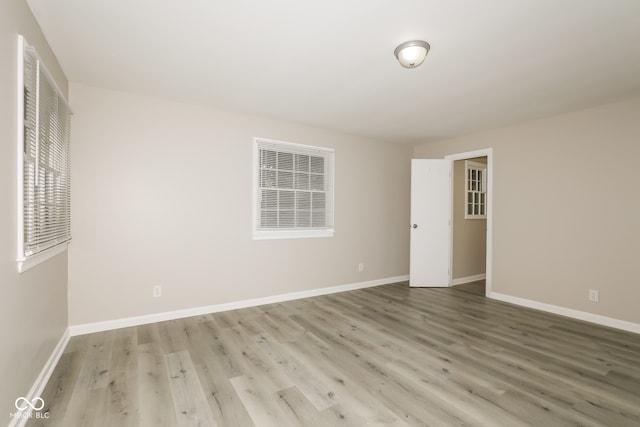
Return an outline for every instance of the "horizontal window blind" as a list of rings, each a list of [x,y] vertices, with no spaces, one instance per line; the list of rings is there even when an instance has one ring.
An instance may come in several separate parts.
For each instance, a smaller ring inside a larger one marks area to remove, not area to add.
[[[313,230],[333,228],[333,150],[309,146],[256,139],[257,160],[257,183],[256,220],[255,229],[259,231],[278,230]]]
[[[23,237],[19,255],[23,260],[61,244],[68,242],[71,238],[70,188],[70,120],[71,112],[66,102],[51,79],[46,69],[33,48],[23,43],[23,72],[22,117],[23,127],[22,172],[22,223]]]

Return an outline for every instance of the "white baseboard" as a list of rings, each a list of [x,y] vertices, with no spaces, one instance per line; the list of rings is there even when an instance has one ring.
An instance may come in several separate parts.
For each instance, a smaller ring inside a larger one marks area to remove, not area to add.
[[[490,292],[488,296],[490,298],[526,307],[540,310],[572,318],[614,328],[636,333],[640,333],[640,324],[621,320],[591,313],[572,309],[540,302],[494,292]]]
[[[70,335],[74,336],[152,323],[206,314],[281,302],[298,299],[366,288],[409,280],[409,275],[399,276],[357,283],[283,294],[272,296],[212,305],[132,317],[92,323],[73,325],[69,327]]]
[[[26,396],[21,396],[32,402],[35,397],[40,397],[63,353],[70,338],[70,330],[67,328],[58,342],[52,353],[39,374],[31,388]],[[22,412],[20,417],[12,417],[8,427],[23,427],[31,417],[33,412],[33,408],[29,407]],[[17,414],[19,411],[15,410]]]
[[[477,281],[486,279],[486,274],[476,274],[478,275],[469,276],[460,278],[452,279],[451,284],[451,286],[455,286],[463,284]]]

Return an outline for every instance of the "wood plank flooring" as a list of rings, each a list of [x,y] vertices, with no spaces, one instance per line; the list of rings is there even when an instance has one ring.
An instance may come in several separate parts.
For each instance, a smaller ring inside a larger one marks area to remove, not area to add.
[[[49,419],[31,419],[27,426],[231,426],[235,427],[292,426],[640,426],[640,335],[620,331],[491,300],[484,297],[484,283],[434,289],[409,288],[405,282],[377,287],[74,337],[70,341],[42,396]]]

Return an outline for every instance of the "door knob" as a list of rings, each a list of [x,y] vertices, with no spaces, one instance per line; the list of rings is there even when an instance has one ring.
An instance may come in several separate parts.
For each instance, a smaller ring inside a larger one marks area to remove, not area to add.
[[[417,224],[413,224],[412,228],[416,229],[417,227],[418,229],[418,225]]]

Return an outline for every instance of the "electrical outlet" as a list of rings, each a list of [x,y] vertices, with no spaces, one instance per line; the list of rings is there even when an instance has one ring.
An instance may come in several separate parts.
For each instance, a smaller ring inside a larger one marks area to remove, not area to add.
[[[589,300],[590,301],[594,302],[598,302],[599,300],[599,291],[597,290],[590,289],[588,294]]]
[[[152,289],[152,296],[155,298],[161,297],[162,293],[162,290],[161,285],[154,285]]]
[[[358,265],[358,270],[359,272],[363,272],[364,270],[364,263],[362,262],[361,261]]]

